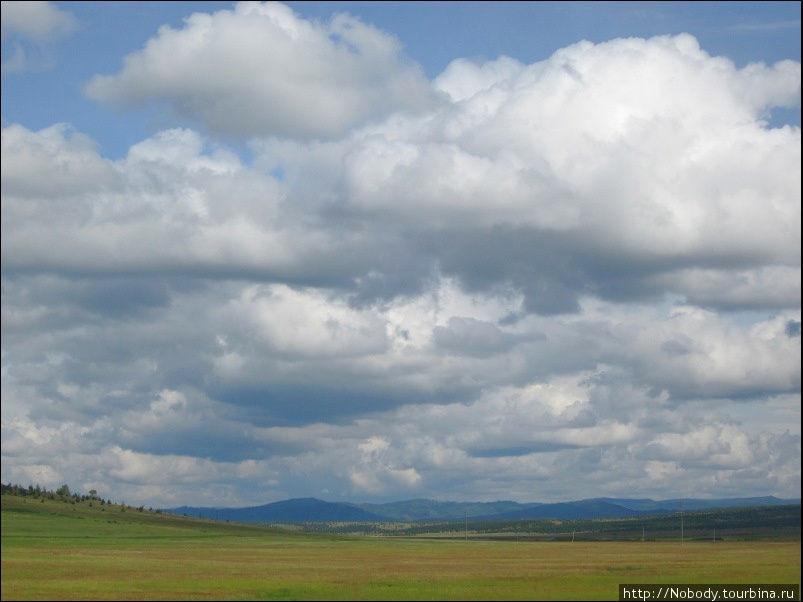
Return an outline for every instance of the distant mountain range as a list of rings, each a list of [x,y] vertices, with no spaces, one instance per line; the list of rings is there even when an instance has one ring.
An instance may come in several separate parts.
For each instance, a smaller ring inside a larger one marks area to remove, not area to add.
[[[444,502],[425,499],[418,499],[380,504],[358,504],[324,501],[314,498],[296,498],[252,507],[236,508],[195,507],[185,506],[163,510],[172,514],[248,523],[347,522],[400,522],[461,520],[468,518],[475,520],[558,519],[622,518],[653,514],[665,514],[685,510],[689,511],[719,508],[800,504],[800,499],[783,499],[768,496],[747,498],[700,499],[690,498],[661,500],[641,499],[597,498],[557,503],[521,503],[510,501],[484,502]]]
[[[165,510],[174,514],[185,514],[189,516],[248,523],[330,522],[334,521],[367,522],[388,521],[385,517],[371,513],[353,504],[327,502],[313,498],[296,498],[254,507],[236,508],[181,507]]]

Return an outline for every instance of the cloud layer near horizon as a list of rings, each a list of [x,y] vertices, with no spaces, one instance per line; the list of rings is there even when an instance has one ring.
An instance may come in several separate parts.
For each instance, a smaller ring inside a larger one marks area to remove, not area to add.
[[[156,504],[196,503],[236,504],[301,495],[358,499],[415,496],[541,500],[597,495],[794,495],[800,484],[800,128],[768,128],[770,110],[800,104],[800,63],[789,61],[736,68],[727,58],[709,56],[691,35],[576,43],[531,66],[507,57],[481,63],[459,58],[431,83],[406,59],[394,37],[347,16],[323,23],[306,22],[281,4],[241,4],[233,11],[192,15],[181,29],[163,28],[114,75],[94,76],[86,88],[92,98],[124,104],[160,103],[197,126],[164,130],[136,144],[117,162],[103,157],[88,137],[61,123],[35,132],[13,123],[2,134],[3,388],[3,480],[50,484],[62,481]],[[246,138],[254,154],[248,162],[226,149],[217,134]]]

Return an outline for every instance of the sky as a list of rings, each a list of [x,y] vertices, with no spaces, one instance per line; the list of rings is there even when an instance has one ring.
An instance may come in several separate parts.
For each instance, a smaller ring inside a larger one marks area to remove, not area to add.
[[[411,499],[557,501],[595,497],[798,497],[801,483],[800,268],[800,4],[796,2],[492,2],[157,2],[2,2],[2,481],[88,491],[139,506],[248,506],[301,496],[355,502]]]

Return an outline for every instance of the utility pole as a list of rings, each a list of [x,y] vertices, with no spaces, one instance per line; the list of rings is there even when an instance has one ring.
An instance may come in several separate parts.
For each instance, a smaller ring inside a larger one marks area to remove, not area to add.
[[[465,541],[467,542],[468,537],[467,528],[467,510],[465,510],[465,522],[464,526],[465,532]]]

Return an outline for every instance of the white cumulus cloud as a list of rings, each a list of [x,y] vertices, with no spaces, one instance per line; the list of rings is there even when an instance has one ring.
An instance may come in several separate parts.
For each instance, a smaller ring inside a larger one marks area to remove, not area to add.
[[[212,132],[245,137],[276,135],[308,137],[332,137],[372,119],[378,119],[396,110],[423,108],[433,102],[433,95],[419,68],[405,60],[396,38],[343,13],[325,24],[304,20],[283,4],[275,2],[240,2],[231,10],[223,10],[212,14],[196,13],[187,18],[184,27],[176,30],[166,26],[139,51],[127,56],[122,70],[116,75],[94,77],[85,90],[94,99],[129,104],[141,104],[156,100],[166,102],[176,113],[200,122]]]
[[[57,7],[53,3],[45,1],[2,1],[2,29],[15,32],[30,38],[42,41],[59,37],[73,32],[77,27],[77,22],[73,15]]]

